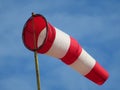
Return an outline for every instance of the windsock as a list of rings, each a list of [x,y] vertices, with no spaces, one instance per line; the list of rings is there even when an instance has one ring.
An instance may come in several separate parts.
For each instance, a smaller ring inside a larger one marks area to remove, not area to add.
[[[59,59],[63,62],[71,67],[77,71],[85,77],[97,84],[100,85],[101,85],[106,81],[109,76],[108,72],[92,57],[87,53],[75,39],[71,36],[65,33],[57,28],[53,26],[48,22],[47,21],[44,16],[43,16],[39,14],[34,14],[36,15],[31,16],[27,21],[24,26],[22,36],[23,42],[24,44],[29,50],[34,51],[36,50],[38,53],[43,54],[44,54],[55,57]]]

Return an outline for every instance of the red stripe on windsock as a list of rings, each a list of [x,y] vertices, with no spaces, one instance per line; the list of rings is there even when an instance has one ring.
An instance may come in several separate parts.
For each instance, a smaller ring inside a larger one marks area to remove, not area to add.
[[[47,37],[42,46],[43,47],[39,47],[41,48],[36,52],[43,54],[47,52],[51,47],[53,43],[55,38],[56,32],[54,27],[48,23],[48,28]]]
[[[39,47],[39,51],[38,49],[37,52],[42,53],[46,53],[51,47],[54,41],[56,32],[53,26],[48,23],[43,16],[37,14],[37,15],[32,16],[26,23],[23,29],[23,41],[26,47],[31,50],[33,51],[35,49],[34,46],[35,42],[36,44],[37,50]],[[37,44],[38,39],[39,35],[44,28],[48,29],[47,30],[47,36],[45,40],[42,45],[43,46],[38,47]],[[36,40],[34,40],[34,34],[35,32],[35,36]]]
[[[45,26],[46,24],[45,23],[42,23],[42,24],[41,23],[38,23],[38,20],[40,20],[43,21],[43,18],[39,17],[35,15],[35,16],[34,16],[28,19],[28,21],[25,24],[23,29],[23,34],[22,34],[22,37],[23,37],[23,42],[26,42],[24,43],[27,48],[31,50],[34,50],[34,43],[36,43],[37,42],[37,40],[34,41],[34,33],[35,33],[35,37],[37,39],[38,38],[38,35]],[[41,25],[41,27],[37,28],[39,25]],[[33,24],[33,23],[36,23],[36,24]],[[37,47],[37,44],[36,47]],[[37,23],[36,22],[37,22]]]
[[[68,51],[64,57],[60,59],[66,64],[69,65],[73,63],[75,60],[76,62],[76,60],[79,56],[82,50],[82,48],[74,38],[70,37],[70,46]]]
[[[96,63],[92,70],[86,75],[84,76],[86,77],[92,81],[98,84],[98,85],[102,85],[107,79],[109,76],[108,72],[102,67],[99,65],[100,64],[96,62]]]

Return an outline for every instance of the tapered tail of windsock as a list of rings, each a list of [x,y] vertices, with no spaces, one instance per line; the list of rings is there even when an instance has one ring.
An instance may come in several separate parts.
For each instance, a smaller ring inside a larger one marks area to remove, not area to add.
[[[65,33],[58,29],[54,27],[48,22],[47,21],[42,15],[38,14],[35,15],[29,18],[25,25],[23,29],[23,40],[24,44],[28,49],[33,51],[36,50],[37,50],[38,53],[45,54],[58,58],[63,62],[71,67],[90,80],[99,85],[101,85],[106,81],[109,76],[108,72],[93,58],[86,52],[74,38]],[[37,44],[35,44],[37,48],[34,48],[34,42]],[[34,38],[36,38],[36,41],[34,41]]]

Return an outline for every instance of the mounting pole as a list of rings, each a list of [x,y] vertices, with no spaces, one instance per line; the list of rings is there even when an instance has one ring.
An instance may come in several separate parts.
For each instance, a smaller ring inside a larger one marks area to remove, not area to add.
[[[39,67],[38,56],[37,51],[34,51],[35,64],[36,71],[36,75],[37,83],[38,90],[40,90],[40,76]]]
[[[34,36],[34,50],[35,48],[34,52],[35,64],[36,73],[37,85],[37,90],[40,90],[40,76],[39,67],[38,56],[36,48],[37,49],[36,37],[36,33],[34,29],[34,15],[35,15],[32,11],[32,26],[34,33],[33,32]]]

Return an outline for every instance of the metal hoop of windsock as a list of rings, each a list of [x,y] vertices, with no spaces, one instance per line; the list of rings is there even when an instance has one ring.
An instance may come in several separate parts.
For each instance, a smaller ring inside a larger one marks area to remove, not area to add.
[[[46,54],[55,57],[59,59],[63,62],[71,67],[90,80],[99,85],[101,85],[106,81],[109,76],[108,72],[92,57],[86,52],[74,38],[60,30],[53,26],[48,22],[47,21],[44,16],[43,16],[39,14],[36,14],[32,17],[34,17],[34,20],[31,16],[25,24],[24,29],[23,27],[23,32],[22,36],[24,44],[29,50],[33,51],[37,50],[36,51],[41,54]],[[34,37],[33,32],[35,32],[36,40],[36,49],[34,49]],[[32,30],[32,18],[34,21],[34,29],[35,31]]]

